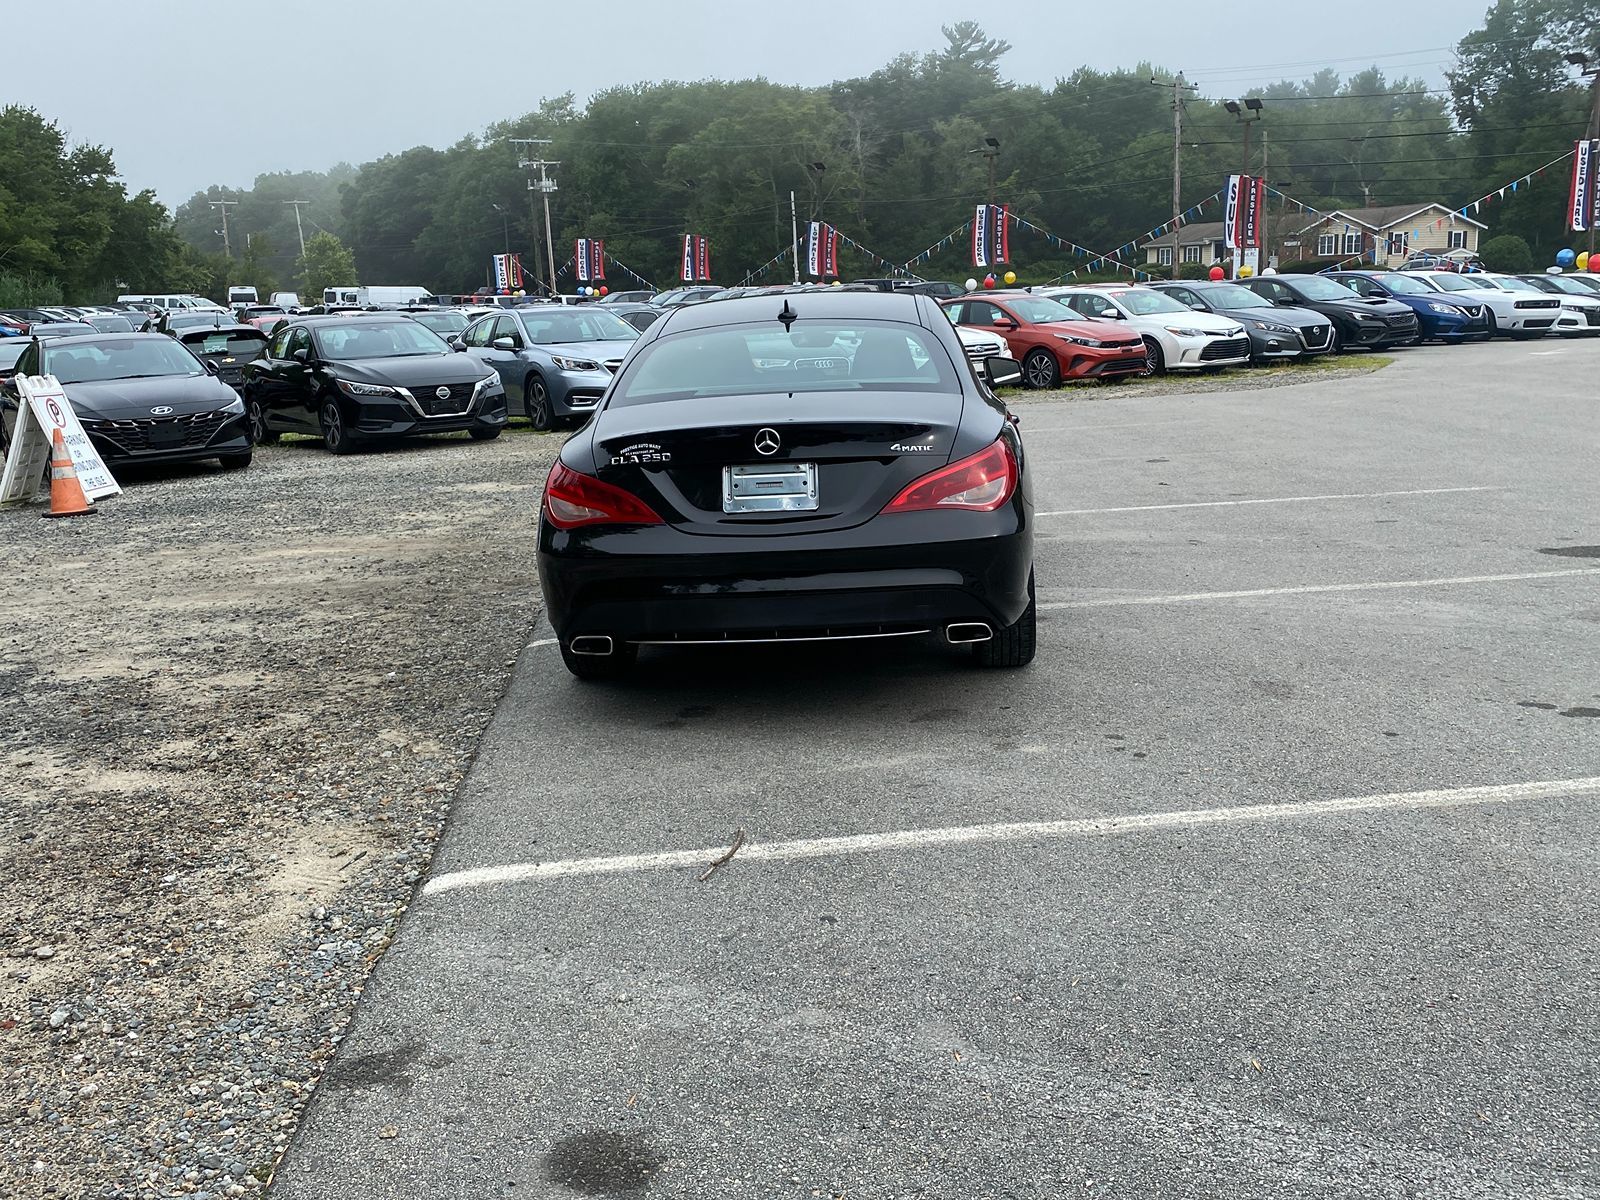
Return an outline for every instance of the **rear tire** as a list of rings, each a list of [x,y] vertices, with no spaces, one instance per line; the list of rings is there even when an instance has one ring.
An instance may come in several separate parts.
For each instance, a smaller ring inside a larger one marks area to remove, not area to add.
[[[1055,356],[1045,349],[1036,348],[1028,353],[1023,362],[1024,381],[1031,390],[1049,390],[1059,385],[1061,376],[1060,366]]]
[[[1033,574],[1031,570],[1028,586],[1028,603],[1024,612],[1014,624],[996,632],[989,641],[976,644],[974,648],[974,657],[978,665],[988,668],[1020,668],[1032,662],[1036,653],[1036,619],[1037,609]]]
[[[565,666],[572,675],[581,680],[590,681],[617,681],[631,674],[637,660],[638,647],[624,642],[609,656],[578,655],[571,652],[565,642],[561,646],[561,655]]]

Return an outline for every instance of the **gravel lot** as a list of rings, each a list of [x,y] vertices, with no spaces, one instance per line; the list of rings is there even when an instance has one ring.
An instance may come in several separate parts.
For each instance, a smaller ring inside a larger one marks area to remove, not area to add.
[[[242,475],[203,466],[124,479],[127,492],[89,519],[41,523],[34,510],[0,511],[0,546],[9,569],[0,585],[0,607],[11,616],[0,645],[0,859],[13,868],[0,875],[0,1091],[5,1101],[0,1193],[8,1197],[240,1195],[262,1191],[431,855],[455,791],[539,612],[530,533],[533,503],[561,438],[514,431],[493,444],[440,440],[341,460],[300,439],[262,450]],[[1369,373],[1387,360],[1372,359],[1303,371],[1262,371],[1012,395],[1022,400],[1233,391]]]
[[[350,459],[334,459],[308,440],[265,449],[242,475],[199,466],[134,480],[94,518],[42,523],[34,510],[0,512],[0,609],[8,614],[0,666],[0,853],[0,1091],[5,1101],[0,1193],[9,1197],[243,1195],[263,1187],[430,855],[451,798],[538,610],[530,533],[532,505],[560,438],[517,433],[490,444],[442,440]]]

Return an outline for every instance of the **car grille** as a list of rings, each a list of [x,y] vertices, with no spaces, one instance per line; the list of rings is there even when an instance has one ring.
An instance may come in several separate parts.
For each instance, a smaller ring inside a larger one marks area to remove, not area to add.
[[[1516,300],[1513,306],[1517,309],[1550,309],[1559,307],[1560,301],[1555,299],[1547,300]]]
[[[1331,326],[1325,325],[1302,327],[1298,332],[1304,346],[1309,349],[1321,348],[1327,344],[1331,330]]]
[[[1468,318],[1479,318],[1482,314],[1482,307],[1478,305],[1468,305],[1464,304],[1459,306]]]
[[[447,384],[448,396],[437,396],[438,387],[415,389],[413,394],[425,413],[430,416],[459,415],[466,412],[471,402],[476,387],[476,383]]]
[[[1250,349],[1248,336],[1230,339],[1214,341],[1202,349],[1199,357],[1201,361],[1213,361],[1221,359],[1240,358],[1248,357]]]
[[[1133,339],[1114,341],[1103,341],[1102,345],[1106,348],[1115,349],[1143,348],[1143,343],[1142,339]]]
[[[1389,327],[1395,329],[1408,329],[1417,328],[1418,320],[1415,312],[1401,315],[1390,315],[1385,317],[1386,322]]]
[[[1002,343],[996,342],[985,344],[976,343],[964,345],[964,351],[967,357],[971,362],[981,364],[990,356],[1002,356],[1006,350]]]
[[[216,411],[182,416],[120,420],[86,420],[82,422],[86,430],[106,439],[123,451],[130,454],[205,447],[228,419],[226,413]]]
[[[1600,326],[1600,309],[1586,309],[1585,314],[1587,324],[1591,327]]]

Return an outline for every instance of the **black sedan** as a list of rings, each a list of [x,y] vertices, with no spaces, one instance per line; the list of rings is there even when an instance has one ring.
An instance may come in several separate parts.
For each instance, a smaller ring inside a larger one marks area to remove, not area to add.
[[[547,612],[569,671],[581,678],[616,677],[631,667],[640,646],[823,641],[939,635],[950,643],[971,645],[981,665],[1020,668],[1035,656],[1032,504],[1022,442],[1004,404],[970,372],[955,329],[930,297],[821,291],[678,307],[644,333],[588,424],[564,446],[548,480],[539,523],[538,562]],[[1000,383],[1021,378],[1016,361],[995,357],[986,365]]]
[[[231,387],[242,391],[244,366],[264,352],[268,342],[268,336],[255,326],[239,324],[186,329],[177,333],[178,340],[203,361],[214,365],[217,376]]]
[[[506,397],[498,375],[473,356],[454,353],[444,339],[406,315],[298,317],[274,330],[265,353],[245,366],[244,396],[257,442],[272,442],[283,432],[314,434],[335,454],[351,453],[367,441],[466,430],[476,441],[496,438],[507,422]]]
[[[1418,342],[1421,333],[1417,314],[1408,306],[1389,299],[1362,297],[1347,286],[1323,275],[1286,274],[1251,278],[1241,284],[1277,305],[1309,309],[1329,319],[1334,327],[1334,351],[1353,348],[1383,349]]]
[[[114,473],[120,465],[214,459],[226,468],[242,468],[251,462],[252,447],[241,398],[188,349],[168,336],[145,333],[115,333],[63,337],[30,343],[16,364],[16,373],[55,376],[98,452]]]
[[[1309,309],[1275,305],[1272,301],[1246,288],[1230,282],[1194,281],[1151,281],[1147,286],[1163,292],[1192,309],[1224,316],[1241,323],[1249,337],[1252,361],[1259,363],[1304,358],[1329,352],[1333,345],[1331,320]]]

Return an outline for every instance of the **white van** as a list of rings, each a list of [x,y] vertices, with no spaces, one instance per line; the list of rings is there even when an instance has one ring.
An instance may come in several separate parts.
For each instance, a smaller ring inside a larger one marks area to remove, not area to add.
[[[268,303],[282,308],[290,312],[298,311],[303,305],[297,293],[286,291],[272,292]]]
[[[118,303],[135,305],[146,308],[157,308],[171,310],[223,310],[221,306],[206,298],[188,294],[126,294],[117,296]]]
[[[260,303],[256,287],[245,285],[229,285],[227,292],[227,306],[231,308],[242,305],[254,305]]]
[[[360,303],[358,297],[361,289],[354,287],[326,287],[323,292],[323,305],[328,307],[337,306],[353,306]]]

